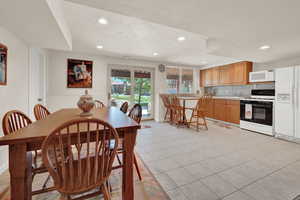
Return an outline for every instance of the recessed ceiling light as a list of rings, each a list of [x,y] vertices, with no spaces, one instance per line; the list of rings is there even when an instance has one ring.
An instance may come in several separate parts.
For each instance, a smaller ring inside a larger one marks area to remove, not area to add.
[[[179,41],[185,41],[187,39],[185,37],[181,36],[176,39]]]
[[[101,45],[97,45],[98,50],[99,49],[103,49],[103,46]]]
[[[109,24],[108,23],[107,19],[103,18],[99,18],[101,19],[98,19],[98,23],[99,23],[103,25]]]
[[[159,55],[156,51],[155,53],[154,51],[153,56],[158,56]]]
[[[261,50],[266,50],[270,48],[270,46],[268,45],[264,45],[259,48]]]

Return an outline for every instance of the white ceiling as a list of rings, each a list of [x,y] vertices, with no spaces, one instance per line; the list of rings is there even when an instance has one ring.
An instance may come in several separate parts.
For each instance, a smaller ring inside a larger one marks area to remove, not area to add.
[[[202,65],[204,60],[210,64],[229,63],[236,61],[235,59],[228,58],[221,56],[208,55],[207,50],[207,38],[201,35],[181,30],[139,19],[134,17],[130,17],[123,15],[74,3],[66,2],[64,7],[65,9],[65,15],[70,28],[73,40],[73,51],[86,52],[96,54],[102,54],[112,56],[122,56],[128,58],[162,61],[170,63],[174,63],[192,65]],[[102,25],[97,22],[100,17],[105,17],[108,21],[108,25]],[[176,38],[183,35],[187,40],[179,43]],[[102,44],[104,48],[100,50],[95,47]],[[158,53],[158,56],[153,56],[154,52]]]
[[[47,48],[63,50],[70,50],[72,47],[72,39],[70,33],[66,24],[62,8],[64,1],[62,0],[55,0],[57,1],[49,0],[0,0],[0,26],[4,27],[18,36],[30,45],[42,48]]]
[[[208,54],[213,57],[218,56],[220,61],[224,57],[241,60],[248,60],[258,62],[269,62],[299,55],[300,51],[300,28],[299,24],[300,14],[299,10],[300,6],[299,0],[206,0],[113,0],[108,1],[90,0],[67,0],[96,8],[102,9],[121,14],[119,16],[123,23],[130,19],[140,25],[137,30],[141,31],[150,32],[151,37],[157,33],[161,34],[161,39],[157,41],[144,37],[149,41],[144,43],[139,38],[135,38],[137,42],[130,45],[127,52],[133,52],[135,48],[144,53],[160,50],[168,55],[161,58],[187,63],[199,64],[199,53],[203,53],[202,45],[198,45],[197,34],[201,35],[208,38],[207,48],[203,55]],[[195,35],[191,39],[196,41],[187,41],[183,51],[180,50],[179,44],[174,44],[170,41],[163,41],[170,36],[175,36],[176,34],[172,34],[171,28],[163,27],[156,29],[160,26],[144,22],[144,28],[141,28],[143,21],[126,17],[121,18],[121,15],[130,16],[149,21],[170,27],[176,28],[191,32],[189,35]],[[259,47],[266,44],[273,47],[266,51],[257,50]],[[131,28],[131,32],[136,29],[133,25],[123,30],[126,31]],[[83,10],[79,13],[84,17],[89,14]],[[154,41],[151,46],[146,44],[151,40]],[[163,45],[168,44],[173,47],[169,49]],[[192,51],[185,54],[186,48]],[[112,22],[110,26],[118,26]],[[149,29],[152,25],[156,30]],[[114,42],[106,40],[109,44]],[[198,47],[201,52],[196,52]],[[72,33],[74,28],[71,24]],[[104,12],[99,9],[99,13]],[[172,52],[168,51],[172,48]]]

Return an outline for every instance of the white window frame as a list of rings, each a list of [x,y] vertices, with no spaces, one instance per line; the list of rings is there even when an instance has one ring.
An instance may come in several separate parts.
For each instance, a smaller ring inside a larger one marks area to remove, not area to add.
[[[168,68],[174,69],[178,69],[179,71],[179,91],[177,91],[177,95],[179,93],[181,93],[182,87],[182,72],[184,69],[188,69],[193,71],[193,80],[192,89],[190,93],[190,94],[195,93],[195,88],[196,90],[195,83],[195,75],[196,71],[194,67],[187,67],[171,66],[166,66],[166,70]],[[167,79],[167,72],[165,75],[165,83]],[[168,86],[167,87],[168,89]]]

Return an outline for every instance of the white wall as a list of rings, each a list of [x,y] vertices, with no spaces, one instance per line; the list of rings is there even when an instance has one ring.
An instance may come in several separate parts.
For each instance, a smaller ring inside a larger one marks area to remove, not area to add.
[[[166,88],[165,73],[158,71],[157,66],[162,63],[155,62],[134,60],[113,58],[111,57],[96,55],[89,55],[78,53],[62,51],[49,51],[47,75],[48,85],[46,96],[47,101],[46,103],[48,107],[52,112],[62,108],[71,107],[75,107],[79,97],[83,94],[85,89],[71,88],[67,88],[67,59],[71,58],[76,59],[93,60],[93,88],[88,89],[90,94],[95,98],[101,100],[105,103],[107,103],[107,87],[108,65],[117,65],[155,68],[154,93],[155,94],[154,98],[155,110],[154,117],[156,121],[161,121],[163,118],[163,106],[159,94],[166,92]]]
[[[0,27],[0,42],[8,47],[8,57],[7,64],[8,62],[7,71],[7,86],[0,86],[0,119],[2,120],[3,115],[8,111],[13,109],[17,109],[22,111],[28,115],[28,81],[29,83],[28,77],[29,69],[28,65],[29,61],[29,49],[27,45],[22,41],[17,38],[12,34],[6,30]],[[0,173],[7,168],[8,160],[8,156],[7,147],[0,146]],[[0,131],[0,136],[3,136],[2,125]]]
[[[49,51],[48,65],[47,74],[48,86],[46,96],[47,101],[46,103],[51,111],[55,111],[62,108],[71,107],[75,107],[79,97],[83,94],[85,89],[71,88],[67,88],[67,77],[66,73],[67,69],[67,59],[71,58],[76,59],[93,60],[93,88],[88,89],[90,94],[95,98],[101,100],[105,103],[107,103],[107,78],[108,74],[107,70],[109,65],[113,65],[134,66],[142,67],[157,68],[159,63],[153,62],[133,60],[115,58],[103,56],[86,55],[78,53],[61,51]],[[163,85],[165,83],[162,79],[163,73],[158,72],[158,70],[155,70],[155,86],[154,91],[155,95],[154,100],[155,102],[159,102],[159,93],[165,92]],[[158,113],[159,105],[155,105],[155,113]],[[155,119],[159,121],[159,114],[155,114]]]

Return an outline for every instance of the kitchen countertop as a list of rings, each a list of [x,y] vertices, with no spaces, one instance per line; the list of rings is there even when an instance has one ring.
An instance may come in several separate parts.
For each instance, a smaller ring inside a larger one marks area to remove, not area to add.
[[[222,99],[237,100],[244,99],[245,97],[231,96],[214,96],[211,98],[216,99]]]
[[[211,98],[216,99],[223,99],[234,100],[238,100],[245,99],[245,97],[233,96],[214,96]],[[201,98],[201,96],[189,96],[187,97],[178,97],[179,99],[184,100],[197,100]]]

